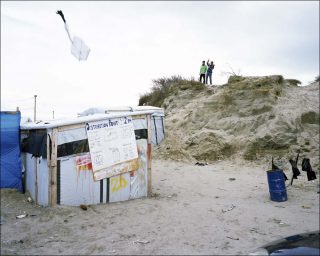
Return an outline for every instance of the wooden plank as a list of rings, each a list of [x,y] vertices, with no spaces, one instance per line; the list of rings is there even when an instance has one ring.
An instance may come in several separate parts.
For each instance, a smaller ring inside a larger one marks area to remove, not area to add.
[[[79,124],[68,125],[64,126],[58,127],[58,130],[59,132],[69,130],[81,128],[84,128],[85,127],[85,123],[81,123]],[[131,116],[133,120],[138,119],[145,119],[146,117],[146,115],[143,115],[139,114],[137,115],[133,115]],[[111,117],[107,117],[104,119],[112,119]],[[130,116],[130,115],[131,114],[127,115]]]
[[[69,125],[58,127],[58,131],[60,132],[74,129],[83,128],[85,127],[85,123],[82,123],[78,124]],[[138,119],[145,119],[146,117],[146,115],[133,115],[131,116],[133,120]],[[113,118],[107,117],[104,119],[111,119]],[[129,114],[128,116],[130,116]]]
[[[146,115],[132,115],[132,119],[134,120],[139,119],[145,119],[146,117]]]
[[[81,128],[84,128],[85,127],[85,123],[79,123],[81,124],[76,124],[64,126],[58,127],[58,131],[60,132],[70,130]]]
[[[147,155],[148,159],[147,160],[148,180],[148,195],[149,197],[152,196],[152,180],[151,163],[151,141],[152,137],[151,122],[151,115],[147,115],[147,119],[148,135],[148,140]]]
[[[50,206],[56,206],[57,202],[57,166],[51,168],[51,199]]]
[[[59,129],[55,128],[52,130],[51,141],[51,146],[50,165],[49,171],[50,179],[50,202],[50,206],[55,206],[57,203],[57,145],[57,138],[58,130]]]
[[[55,128],[52,130],[51,143],[52,143],[51,148],[51,153],[50,166],[57,166],[57,145],[58,147],[57,142],[58,144],[57,140],[58,130],[59,129]]]
[[[131,160],[121,163],[117,164],[101,170],[94,172],[93,171],[93,175],[94,181],[102,180],[103,179],[108,178],[122,174],[132,171],[135,171],[139,169],[139,163],[138,158],[136,159]]]

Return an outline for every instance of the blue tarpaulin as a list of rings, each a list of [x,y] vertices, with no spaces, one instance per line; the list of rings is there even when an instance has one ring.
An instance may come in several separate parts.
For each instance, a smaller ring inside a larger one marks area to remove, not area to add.
[[[1,120],[1,141],[0,139],[1,147],[1,184],[1,188],[18,188],[22,193],[22,167],[20,155],[20,122],[21,116],[20,112],[1,112],[0,116]]]

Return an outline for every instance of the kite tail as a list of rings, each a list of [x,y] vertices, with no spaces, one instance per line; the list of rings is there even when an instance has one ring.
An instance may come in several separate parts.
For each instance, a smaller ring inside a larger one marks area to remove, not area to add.
[[[65,23],[65,29],[72,44],[73,44],[73,41],[70,34],[67,23]]]
[[[60,10],[59,9],[56,13],[61,16],[62,19],[64,23],[65,27],[65,29],[71,42],[72,44],[73,42],[73,41],[70,34],[68,27],[68,26],[64,17],[64,15],[62,11]]]

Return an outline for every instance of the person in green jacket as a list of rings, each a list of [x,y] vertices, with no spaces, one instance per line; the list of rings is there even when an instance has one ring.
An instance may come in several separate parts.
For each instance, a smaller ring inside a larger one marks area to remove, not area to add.
[[[200,79],[199,79],[201,83],[202,77],[203,79],[203,84],[205,84],[205,76],[207,71],[207,67],[204,60],[203,62],[202,60],[202,64],[200,68]]]

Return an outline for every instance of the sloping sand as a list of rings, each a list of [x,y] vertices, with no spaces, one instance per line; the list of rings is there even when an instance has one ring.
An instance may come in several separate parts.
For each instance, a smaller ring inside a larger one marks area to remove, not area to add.
[[[287,163],[286,170],[291,170],[288,160],[295,157],[300,150],[300,166],[303,157],[310,158],[315,171],[319,169],[319,81],[306,86],[296,86],[294,80],[284,79],[280,76],[265,76],[261,77],[230,77],[229,83],[222,86],[208,86],[202,90],[197,90],[190,86],[185,90],[180,89],[165,99],[164,104],[166,116],[165,120],[166,128],[166,139],[156,150],[155,154],[163,159],[213,162],[220,159],[231,159],[235,157],[253,161],[267,159],[271,160],[271,156],[284,158]]]
[[[319,229],[319,178],[314,182],[308,182],[305,172],[287,188],[288,202],[270,202],[266,173],[270,163],[252,164],[243,160],[225,161],[217,161],[214,165],[198,166],[179,162],[156,160],[153,163],[153,197],[117,203],[90,206],[86,212],[78,207],[67,207],[43,208],[27,202],[27,196],[12,190],[1,190],[1,254],[39,254],[43,255],[54,254],[96,254],[111,255],[124,254],[128,255],[137,254],[188,254],[227,255],[244,254],[265,243],[285,236]],[[29,216],[16,220],[17,215],[25,213]]]

